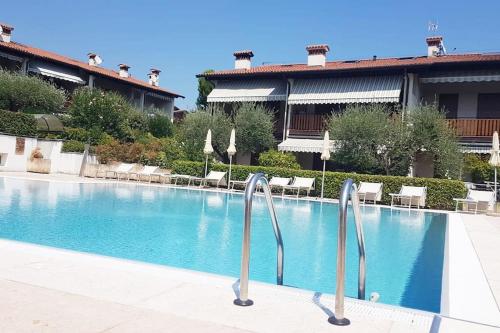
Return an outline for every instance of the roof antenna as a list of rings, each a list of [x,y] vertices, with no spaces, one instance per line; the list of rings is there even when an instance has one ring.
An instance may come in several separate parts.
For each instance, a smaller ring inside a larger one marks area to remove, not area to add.
[[[429,35],[436,35],[439,27],[438,21],[433,21],[429,20],[428,23],[428,29]],[[439,47],[438,54],[436,54],[440,56],[442,55],[446,55],[446,53],[447,53],[443,42],[441,41],[440,45],[439,43]]]

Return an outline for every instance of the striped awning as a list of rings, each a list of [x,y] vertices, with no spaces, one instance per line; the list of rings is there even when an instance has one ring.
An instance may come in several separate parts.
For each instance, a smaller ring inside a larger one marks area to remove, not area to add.
[[[322,153],[323,149],[323,139],[305,139],[293,138],[289,138],[278,144],[278,151],[298,152],[317,153]],[[334,140],[330,140],[330,151],[333,151]]]
[[[77,75],[77,72],[69,69],[59,67],[54,65],[42,63],[34,62],[30,62],[28,66],[28,71],[34,73],[40,74],[44,76],[51,77],[84,85],[85,81]]]
[[[314,79],[297,79],[293,83],[288,101],[289,104],[334,104],[357,103],[394,103],[399,102],[403,80],[403,76],[373,76],[369,77],[354,77],[336,78]]]
[[[215,87],[207,97],[207,102],[255,102],[278,101],[282,101],[286,100],[286,81],[274,80],[254,79],[255,80],[218,81]]]
[[[431,75],[427,75],[420,78],[420,82],[425,83],[451,83],[474,82],[485,82],[500,81],[500,71],[490,70],[487,71],[483,70],[484,71],[466,71],[444,72],[436,73]]]
[[[490,154],[492,147],[492,143],[490,142],[459,142],[459,147],[461,152],[464,153],[485,154]]]

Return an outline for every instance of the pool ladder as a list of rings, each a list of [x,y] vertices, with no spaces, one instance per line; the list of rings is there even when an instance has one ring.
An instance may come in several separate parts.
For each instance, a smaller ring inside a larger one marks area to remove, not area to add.
[[[332,324],[340,326],[345,326],[350,324],[350,320],[344,317],[345,266],[346,248],[347,212],[349,197],[351,200],[354,215],[354,219],[356,230],[359,256],[358,283],[358,299],[365,300],[366,264],[364,238],[361,217],[360,206],[358,192],[356,185],[352,179],[347,179],[343,184],[340,192],[339,203],[339,218],[338,237],[337,260],[336,290],[335,299],[335,313],[327,320]]]
[[[277,243],[277,285],[283,285],[283,266],[284,258],[283,243],[272,198],[271,191],[264,173],[257,173],[252,176],[247,185],[244,196],[245,205],[244,216],[244,225],[242,247],[241,269],[240,280],[240,285],[238,298],[234,300],[233,304],[240,306],[251,306],[253,302],[248,296],[249,270],[250,244],[251,220],[251,216],[253,197],[259,181],[264,193],[271,218],[272,225]]]

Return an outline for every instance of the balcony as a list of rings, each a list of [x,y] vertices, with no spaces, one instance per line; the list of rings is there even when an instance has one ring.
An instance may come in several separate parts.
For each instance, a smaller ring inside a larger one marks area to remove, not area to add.
[[[297,115],[292,115],[290,121],[290,125],[289,129],[291,134],[308,135],[317,135],[322,132],[325,126],[326,115],[310,115],[301,114]]]
[[[500,119],[447,119],[448,124],[455,129],[457,136],[461,137],[480,138],[492,137],[494,131],[500,131]],[[324,130],[327,117],[327,115],[310,115],[301,114],[297,115],[292,115],[290,122],[290,127],[289,129],[291,134],[300,135],[318,135]]]
[[[495,131],[500,131],[500,119],[447,119],[448,123],[451,127],[455,129],[457,136],[462,137],[472,137],[476,138],[487,137],[491,137]]]

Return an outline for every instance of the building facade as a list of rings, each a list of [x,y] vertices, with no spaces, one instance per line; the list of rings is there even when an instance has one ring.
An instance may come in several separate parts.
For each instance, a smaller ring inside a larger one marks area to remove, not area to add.
[[[235,68],[200,74],[214,83],[215,87],[206,100],[210,103],[222,103],[255,102],[264,103],[275,110],[276,120],[275,136],[279,141],[278,150],[295,152],[303,168],[317,169],[321,166],[320,155],[322,148],[321,136],[324,130],[326,117],[332,113],[342,111],[348,104],[382,103],[395,109],[408,111],[422,103],[436,103],[445,110],[450,126],[456,129],[464,152],[487,153],[491,146],[491,136],[495,130],[500,130],[500,54],[446,54],[442,37],[428,37],[427,41],[427,54],[421,56],[392,58],[377,58],[341,61],[327,61],[326,55],[330,50],[327,45],[312,45],[307,47],[307,63],[252,66],[253,52],[249,50],[235,52]]]
[[[184,98],[180,95],[159,86],[160,69],[151,68],[147,81],[140,80],[131,76],[129,72],[129,65],[119,63],[117,72],[100,66],[103,60],[95,53],[88,53],[86,63],[51,52],[12,41],[12,36],[14,28],[8,25],[0,23],[1,28],[0,37],[0,68],[13,71],[18,71],[30,75],[38,75],[70,93],[77,88],[83,86],[95,87],[107,91],[114,91],[119,93],[129,100],[137,108],[143,111],[149,108],[157,108],[173,119],[174,104],[175,98]]]

